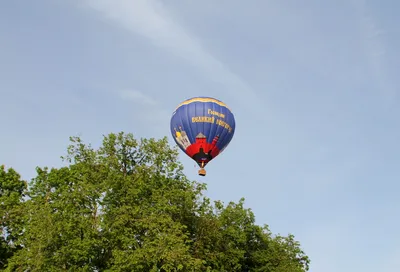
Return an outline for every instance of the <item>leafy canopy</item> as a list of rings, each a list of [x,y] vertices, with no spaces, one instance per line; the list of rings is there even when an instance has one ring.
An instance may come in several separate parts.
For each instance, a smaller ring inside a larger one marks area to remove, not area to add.
[[[50,169],[37,167],[37,176],[27,185],[13,168],[0,167],[0,270],[7,271],[162,271],[230,271],[297,272],[308,271],[310,261],[292,235],[287,236],[273,235],[267,226],[257,226],[252,210],[244,208],[244,198],[237,203],[231,202],[226,205],[219,201],[213,202],[202,194],[206,187],[200,183],[188,180],[179,161],[177,148],[170,148],[167,139],[135,139],[133,135],[122,133],[105,135],[102,144],[97,150],[77,137],[70,137],[71,142],[64,160],[68,166]]]

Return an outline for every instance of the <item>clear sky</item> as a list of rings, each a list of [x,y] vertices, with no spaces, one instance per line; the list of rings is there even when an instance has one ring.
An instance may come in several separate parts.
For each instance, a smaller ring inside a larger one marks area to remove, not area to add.
[[[143,0],[15,0],[3,1],[0,10],[0,112],[2,119],[0,139],[0,162],[13,167],[27,179],[32,178],[36,166],[59,166],[70,136],[78,135],[97,147],[103,134],[122,131],[131,132],[137,137],[170,137],[169,122],[172,111],[182,100],[195,96],[212,96],[226,102],[236,115],[236,134],[228,148],[207,166],[207,177],[199,177],[193,161],[181,154],[188,177],[208,183],[207,196],[227,202],[246,197],[246,205],[254,211],[258,224],[268,224],[274,233],[294,234],[312,260],[310,272],[394,272],[400,265],[400,184],[399,79],[395,79],[400,68],[399,1],[391,0],[372,1],[352,0],[323,1],[319,0],[235,0],[169,1]]]

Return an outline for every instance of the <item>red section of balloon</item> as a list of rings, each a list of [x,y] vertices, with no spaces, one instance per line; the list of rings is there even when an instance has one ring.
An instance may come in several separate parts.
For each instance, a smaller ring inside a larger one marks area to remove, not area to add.
[[[206,138],[204,137],[197,137],[195,143],[194,143],[187,147],[185,151],[187,155],[191,157],[193,159],[200,165],[201,165],[205,166],[209,161],[217,156],[220,152],[219,148],[215,145],[218,141],[219,136],[216,136],[211,143],[208,143]]]

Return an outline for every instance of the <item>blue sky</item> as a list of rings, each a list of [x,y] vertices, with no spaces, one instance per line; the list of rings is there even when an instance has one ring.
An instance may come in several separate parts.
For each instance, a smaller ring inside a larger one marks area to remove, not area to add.
[[[169,137],[169,122],[172,111],[184,99],[195,96],[212,96],[224,101],[231,107],[236,118],[235,136],[228,148],[207,167],[208,175],[203,178],[199,177],[193,161],[181,154],[188,177],[208,183],[207,196],[227,202],[245,197],[247,207],[253,208],[258,224],[268,224],[274,233],[294,234],[312,260],[311,272],[396,271],[400,263],[400,245],[399,150],[399,79],[395,78],[400,67],[399,2],[387,0],[378,1],[344,0],[329,1],[311,0],[194,1],[118,0],[45,0],[29,1],[4,1],[0,10],[0,112],[2,119],[0,162],[15,168],[27,179],[33,177],[35,166],[59,166],[70,136],[79,135],[87,142],[98,145],[103,134],[120,131],[131,132],[137,137]]]

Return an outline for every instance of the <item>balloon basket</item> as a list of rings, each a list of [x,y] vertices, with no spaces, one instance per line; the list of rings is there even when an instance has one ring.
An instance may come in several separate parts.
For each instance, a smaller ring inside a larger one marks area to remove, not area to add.
[[[198,172],[199,175],[201,176],[205,176],[206,174],[206,170],[203,168],[201,168]]]

